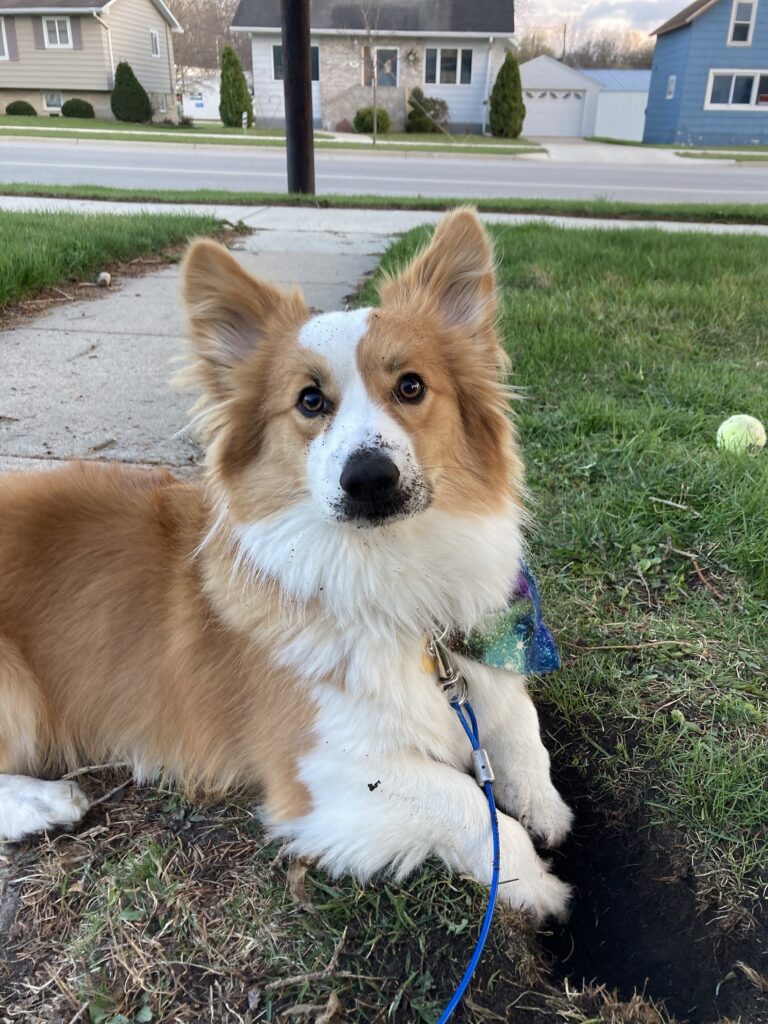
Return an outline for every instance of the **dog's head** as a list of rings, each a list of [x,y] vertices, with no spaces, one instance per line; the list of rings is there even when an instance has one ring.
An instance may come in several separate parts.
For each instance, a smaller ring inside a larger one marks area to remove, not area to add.
[[[298,292],[288,293],[249,275],[226,249],[210,241],[196,241],[185,260],[183,277],[196,379],[204,390],[202,419],[209,439],[209,464],[216,482],[225,489],[229,512],[238,524],[252,524],[302,503],[325,521],[349,527],[380,527],[433,510],[495,514],[516,495],[520,474],[502,381],[506,361],[495,331],[496,304],[492,246],[476,214],[464,208],[443,218],[431,242],[402,272],[388,277],[380,288],[381,307],[311,316]]]

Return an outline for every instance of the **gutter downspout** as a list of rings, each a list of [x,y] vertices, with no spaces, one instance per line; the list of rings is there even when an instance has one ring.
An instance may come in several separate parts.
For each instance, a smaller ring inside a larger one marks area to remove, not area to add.
[[[115,70],[114,56],[113,51],[110,26],[103,20],[99,13],[94,12],[94,16],[97,21],[105,30],[107,34],[111,71],[111,76],[110,89],[114,88]]]
[[[488,109],[490,90],[491,64],[492,62],[492,50],[494,42],[494,37],[490,35],[488,46],[488,58],[486,72],[486,77],[484,93],[483,110],[482,135],[485,135],[487,131],[487,126],[489,109]]]

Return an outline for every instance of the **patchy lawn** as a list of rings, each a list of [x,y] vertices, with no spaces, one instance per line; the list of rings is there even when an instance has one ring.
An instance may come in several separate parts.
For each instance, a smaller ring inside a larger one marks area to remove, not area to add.
[[[125,261],[181,243],[196,235],[216,233],[221,227],[221,223],[212,217],[183,214],[142,214],[134,216],[63,213],[21,213],[0,211],[0,315],[6,306],[49,287],[90,278],[109,265]]]
[[[748,411],[768,421],[768,353],[762,272],[768,239],[632,232],[568,231],[537,225],[495,229],[505,300],[503,330],[522,397],[515,409],[526,454],[535,521],[530,544],[548,615],[565,655],[565,669],[535,686],[556,773],[577,814],[574,837],[555,858],[557,871],[578,886],[574,914],[562,930],[536,935],[515,915],[500,913],[476,983],[457,1022],[661,1024],[672,1016],[692,1024],[768,1020],[768,981],[764,975],[768,745],[766,628],[768,616],[768,455],[733,457],[714,450],[716,425],[731,412]],[[76,836],[61,836],[17,847],[0,904],[0,922],[15,919],[5,938],[5,1015],[12,1022],[303,1022],[434,1022],[452,993],[476,937],[485,895],[474,885],[432,867],[404,885],[332,883],[319,871],[288,867],[263,837],[248,804],[192,808],[172,793],[134,788],[119,775],[92,773],[82,780],[93,796],[105,795]],[[426,232],[413,232],[392,248],[384,264],[405,260]]]

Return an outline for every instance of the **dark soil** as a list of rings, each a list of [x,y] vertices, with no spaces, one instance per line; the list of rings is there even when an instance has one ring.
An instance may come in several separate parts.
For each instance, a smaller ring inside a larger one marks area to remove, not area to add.
[[[768,957],[768,928],[759,921],[747,937],[728,934],[701,909],[688,859],[673,829],[649,829],[641,811],[622,816],[620,808],[607,807],[604,798],[598,802],[590,795],[588,785],[575,770],[560,771],[556,783],[576,813],[574,834],[554,858],[555,873],[575,885],[574,909],[568,922],[544,941],[553,961],[553,979],[568,980],[574,987],[593,982],[615,991],[620,999],[629,1000],[636,992],[665,1007],[676,1020],[690,1024],[710,1024],[726,1020],[748,1024],[768,1024],[768,993],[761,992],[737,965],[741,962],[762,973]]]

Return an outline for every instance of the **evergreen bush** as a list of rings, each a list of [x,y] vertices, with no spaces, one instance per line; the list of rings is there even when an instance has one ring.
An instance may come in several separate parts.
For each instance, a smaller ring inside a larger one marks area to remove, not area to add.
[[[130,65],[126,62],[120,62],[117,66],[115,73],[115,80],[111,96],[111,109],[116,119],[125,122],[144,123],[150,121],[152,117],[152,107],[147,93],[136,77]]]
[[[93,107],[89,102],[79,98],[72,98],[65,101],[61,108],[61,115],[66,118],[84,118],[93,119],[96,115]]]
[[[6,107],[5,111],[8,116],[37,116],[37,112],[27,101],[21,100],[17,100],[9,103]]]
[[[526,112],[522,96],[522,89],[518,62],[513,52],[508,52],[496,79],[491,93],[490,102],[489,127],[493,136],[509,138],[517,138],[521,133]]]
[[[354,116],[353,126],[356,132],[362,134],[372,134],[374,124],[373,111],[373,107],[365,107],[358,110]],[[377,134],[384,134],[390,131],[391,127],[391,118],[389,112],[381,107],[377,107],[376,114]]]
[[[225,46],[222,51],[221,58],[221,83],[219,112],[222,123],[229,127],[238,128],[242,127],[242,115],[247,113],[247,124],[250,128],[253,124],[253,114],[252,103],[246,80],[239,59],[231,46]]]
[[[406,131],[410,133],[439,133],[446,129],[448,124],[448,106],[445,100],[432,97],[426,97],[420,87],[415,87],[411,92],[408,102],[410,109],[406,121]]]

